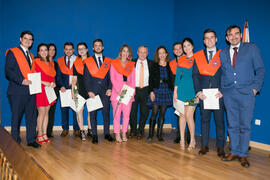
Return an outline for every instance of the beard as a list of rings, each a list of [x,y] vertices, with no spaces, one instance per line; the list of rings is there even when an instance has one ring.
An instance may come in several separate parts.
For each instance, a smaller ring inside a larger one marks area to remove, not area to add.
[[[103,50],[97,51],[93,50],[94,53],[96,54],[100,54],[104,51]]]

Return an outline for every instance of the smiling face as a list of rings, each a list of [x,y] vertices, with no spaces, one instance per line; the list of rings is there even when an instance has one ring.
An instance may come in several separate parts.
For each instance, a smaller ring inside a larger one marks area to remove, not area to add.
[[[87,56],[88,48],[87,48],[83,45],[79,45],[77,49],[78,53],[81,57],[86,57]]]
[[[56,50],[54,46],[50,46],[49,48],[48,55],[49,53],[49,58],[53,58],[55,56]]]
[[[73,55],[74,51],[74,47],[73,49],[72,45],[67,45],[64,47],[64,51],[65,55],[69,57]]]
[[[28,49],[32,46],[33,40],[33,39],[32,35],[28,34],[25,34],[24,36],[20,38],[21,45],[25,48]]]
[[[160,48],[158,51],[159,62],[160,61],[162,63],[166,62],[166,58],[168,54],[167,54],[165,49],[164,48]]]
[[[209,33],[205,33],[204,36],[204,43],[207,48],[212,49],[215,47],[216,47],[217,38],[216,37],[214,33],[212,32],[207,32]]]
[[[227,31],[226,39],[231,45],[235,46],[239,44],[241,40],[242,36],[241,32],[240,32],[239,28],[235,27],[237,28],[234,28],[229,31]]]
[[[93,48],[94,53],[99,54],[101,54],[103,52],[104,48],[101,42],[98,41],[94,43]]]
[[[189,41],[185,41],[183,44],[183,48],[184,52],[188,55],[193,53],[193,46]]]
[[[174,53],[176,57],[181,57],[183,53],[183,49],[181,44],[176,44],[173,48],[173,53]]]
[[[46,59],[48,55],[48,50],[47,46],[40,46],[39,49],[38,53],[41,58],[45,60],[46,60]]]
[[[126,47],[124,47],[120,53],[120,56],[122,60],[128,60],[129,56],[129,49]]]
[[[139,59],[141,60],[145,60],[148,55],[148,49],[146,47],[140,46],[142,47],[139,47],[137,54]]]

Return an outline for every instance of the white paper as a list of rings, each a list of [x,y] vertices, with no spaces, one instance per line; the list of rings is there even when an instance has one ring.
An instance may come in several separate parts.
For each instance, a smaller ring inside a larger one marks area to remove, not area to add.
[[[71,89],[68,89],[64,92],[59,91],[61,104],[61,107],[70,107],[72,99]]]
[[[126,94],[124,95],[123,96],[123,97],[120,102],[121,103],[125,104],[126,105],[128,104],[130,100],[133,96],[135,91],[135,89],[125,84],[124,85],[121,91],[126,90],[127,90]],[[118,96],[117,98],[118,102],[120,100],[120,96]]]
[[[41,74],[39,73],[30,73],[26,76],[28,76],[28,80],[31,80],[32,82],[29,86],[29,90],[31,95],[34,94],[40,93],[42,92],[41,87]]]
[[[49,104],[51,104],[55,99],[56,101],[57,97],[55,93],[54,88],[46,86],[45,87],[45,91]]]
[[[103,108],[103,104],[102,103],[99,95],[97,95],[93,98],[88,98],[87,101],[87,106],[88,112],[94,111],[98,109]]]
[[[173,101],[173,107],[174,107],[176,112],[174,113],[177,114],[179,117],[179,113],[184,114],[184,102],[177,99],[176,101]]]
[[[71,99],[70,103],[70,107],[76,112],[80,111],[84,105],[86,101],[82,96],[78,94],[77,97],[78,98],[77,103],[78,101],[77,108],[75,102],[73,99]]]
[[[206,98],[204,101],[203,99],[204,109],[214,110],[218,110],[219,108],[219,98],[216,97],[217,92],[218,94],[218,89],[216,88],[213,88],[209,89],[203,89],[203,92],[206,97]]]

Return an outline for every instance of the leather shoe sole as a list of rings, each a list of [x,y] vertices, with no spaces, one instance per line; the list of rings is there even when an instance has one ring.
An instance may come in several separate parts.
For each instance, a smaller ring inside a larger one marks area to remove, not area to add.
[[[240,157],[238,155],[232,154],[230,154],[228,155],[223,158],[222,157],[222,161],[230,161],[239,160]]]

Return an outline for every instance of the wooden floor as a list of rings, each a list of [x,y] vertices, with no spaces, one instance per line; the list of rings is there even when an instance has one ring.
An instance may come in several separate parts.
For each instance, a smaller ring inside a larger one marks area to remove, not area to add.
[[[73,179],[79,180],[86,179],[118,179],[125,180],[132,179],[136,180],[141,179],[205,179],[219,179],[235,179],[239,180],[246,179],[270,179],[270,161],[268,157],[269,152],[262,151],[254,148],[249,152],[249,159],[251,163],[250,168],[243,168],[238,161],[230,162],[223,162],[217,157],[214,142],[213,140],[210,145],[210,151],[207,155],[203,156],[198,155],[199,144],[196,145],[196,149],[190,152],[186,150],[180,150],[179,144],[173,144],[173,139],[175,134],[174,130],[165,130],[165,142],[158,142],[155,138],[152,143],[147,143],[145,138],[141,140],[132,139],[125,143],[118,144],[114,142],[112,143],[103,140],[102,132],[100,132],[98,145],[94,145],[88,140],[83,142],[78,138],[74,138],[72,134],[64,138],[60,137],[60,132],[55,132],[54,138],[51,143],[47,145],[43,145],[41,149],[35,149],[25,146],[25,141],[22,143],[23,147],[35,160],[38,163],[56,180]],[[200,137],[197,137],[197,141],[199,142]]]

